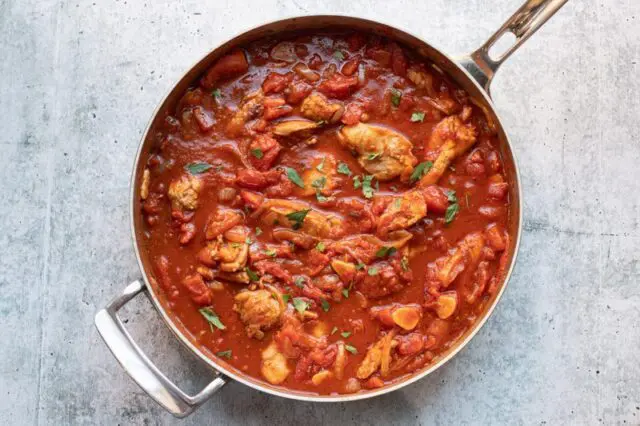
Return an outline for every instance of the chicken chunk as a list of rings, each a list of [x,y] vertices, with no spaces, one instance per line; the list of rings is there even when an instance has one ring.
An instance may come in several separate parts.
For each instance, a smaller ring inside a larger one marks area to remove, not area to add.
[[[425,90],[430,96],[434,96],[433,81],[433,76],[425,71],[412,67],[407,70],[407,78],[419,88]]]
[[[364,234],[351,236],[336,242],[331,245],[331,249],[338,253],[347,255],[364,264],[368,264],[376,258],[376,253],[383,247],[392,247],[398,250],[404,247],[413,236],[411,233],[405,230],[397,230],[399,231],[389,232],[384,241],[374,235]]]
[[[383,236],[394,230],[405,229],[414,224],[419,220],[426,216],[427,212],[427,205],[424,196],[420,191],[412,190],[393,198],[378,220],[378,233]]]
[[[320,194],[325,196],[329,196],[336,185],[335,179],[337,174],[336,169],[336,161],[334,157],[330,155],[326,155],[321,159],[317,159],[313,161],[310,168],[308,168],[303,172],[302,177],[305,187],[302,193],[306,196],[310,196],[316,194]]]
[[[270,383],[276,385],[280,384],[286,380],[291,371],[287,364],[287,360],[285,356],[279,352],[276,342],[272,342],[262,353],[262,357],[261,372],[264,378]]]
[[[217,237],[233,227],[242,223],[244,219],[243,214],[239,211],[222,207],[218,207],[215,213],[210,217],[206,228],[205,235],[207,240],[211,240]]]
[[[433,130],[426,149],[426,157],[433,160],[433,165],[429,171],[422,177],[419,183],[420,188],[428,185],[435,184],[446,170],[454,159],[466,152],[476,141],[476,129],[472,124],[463,122],[460,116],[449,116],[438,123]]]
[[[204,250],[206,255],[212,260],[209,263],[219,262],[219,269],[224,272],[239,272],[246,264],[248,256],[248,244],[244,243],[232,242],[225,241],[222,236],[218,236],[216,240],[208,243]]]
[[[319,93],[312,93],[304,99],[300,107],[301,113],[306,118],[316,121],[325,121],[331,123],[339,121],[344,111],[344,108],[342,104],[338,102],[331,102],[323,95]]]
[[[354,150],[359,154],[358,161],[362,167],[381,181],[391,180],[399,175],[404,182],[409,179],[417,160],[412,153],[412,143],[401,134],[385,127],[360,123],[353,126],[344,126],[338,134],[341,144],[349,149]]]
[[[244,97],[238,109],[228,123],[226,129],[227,134],[230,136],[239,136],[245,129],[245,124],[249,121],[259,116],[262,109],[262,104],[265,98],[261,89]]]
[[[241,291],[235,297],[234,311],[239,313],[241,321],[245,324],[247,335],[258,339],[262,339],[265,331],[271,328],[279,322],[280,318],[286,307],[281,295],[278,291],[271,287],[270,290],[263,289],[252,291]]]
[[[369,377],[382,367],[383,362],[386,362],[387,371],[391,354],[390,354],[394,341],[393,342],[394,333],[390,332],[381,338],[368,349],[364,359],[356,371],[356,377],[360,379],[365,379]]]
[[[178,179],[171,182],[169,186],[167,194],[171,201],[172,209],[177,211],[190,210],[195,210],[198,205],[198,195],[202,185],[201,180],[196,176],[189,174],[185,174]]]
[[[301,202],[277,199],[273,199],[264,203],[258,212],[261,216],[261,222],[268,224],[273,225],[274,223],[291,227],[313,237],[324,238],[337,238],[344,234],[345,230],[345,224],[343,218],[335,214],[329,214],[313,210],[309,204]]]
[[[434,262],[428,265],[427,274],[428,285],[436,285],[442,288],[447,288],[466,268],[475,269],[480,259],[485,242],[485,238],[481,232],[475,232],[468,235],[462,240],[445,256],[439,258]]]
[[[278,136],[290,136],[307,135],[313,130],[321,126],[317,122],[305,120],[299,120],[294,120],[281,121],[274,125],[273,129],[273,133]]]

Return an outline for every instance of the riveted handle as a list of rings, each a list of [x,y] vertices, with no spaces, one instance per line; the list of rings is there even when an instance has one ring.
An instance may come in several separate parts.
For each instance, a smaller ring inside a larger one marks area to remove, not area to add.
[[[111,301],[106,308],[99,311],[95,317],[95,324],[101,336],[110,350],[131,378],[160,405],[177,417],[185,417],[207,400],[227,382],[226,377],[216,371],[212,381],[201,391],[192,397],[180,389],[163,374],[142,351],[125,328],[117,314],[118,310],[146,289],[140,281],[134,281],[125,288],[122,294]]]
[[[523,43],[532,35],[569,0],[528,0],[481,46],[473,52],[460,58],[459,62],[478,82],[489,95],[491,82],[495,73],[503,62]],[[497,57],[493,58],[489,55],[490,48],[506,33],[511,33],[516,37],[512,45]]]

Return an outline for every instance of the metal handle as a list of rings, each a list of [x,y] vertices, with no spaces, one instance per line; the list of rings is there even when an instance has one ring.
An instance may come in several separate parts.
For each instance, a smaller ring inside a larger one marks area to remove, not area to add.
[[[533,34],[569,0],[528,0],[479,48],[470,54],[458,59],[461,64],[478,82],[489,95],[491,82],[495,73],[503,62],[525,41]],[[490,48],[505,34],[510,32],[516,37],[515,41],[506,51],[496,58],[490,58],[489,53]]]
[[[160,405],[177,417],[185,417],[207,400],[227,382],[226,377],[218,373],[214,379],[204,389],[194,396],[187,395],[166,377],[149,359],[134,341],[117,315],[118,310],[144,290],[145,286],[139,281],[135,281],[127,286],[121,295],[112,300],[107,307],[99,311],[95,317],[95,324],[101,336],[115,357],[133,380]]]

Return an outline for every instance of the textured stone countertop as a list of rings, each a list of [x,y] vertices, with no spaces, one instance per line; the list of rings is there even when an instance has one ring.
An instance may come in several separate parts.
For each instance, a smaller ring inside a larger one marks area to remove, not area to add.
[[[0,424],[177,424],[130,380],[103,344],[92,322],[96,312],[140,274],[133,252],[128,222],[130,169],[141,134],[157,103],[186,69],[212,47],[232,35],[262,22],[292,15],[338,12],[386,21],[420,35],[447,52],[461,53],[480,45],[520,4],[522,0],[340,1],[291,0],[251,1],[0,0],[0,195]],[[269,396],[232,382],[182,424],[466,424],[640,424],[640,139],[640,2],[634,0],[571,1],[502,67],[492,89],[498,110],[512,138],[521,169],[524,198],[524,234],[515,274],[493,317],[460,355],[429,377],[390,395],[358,402],[328,405],[297,402]],[[146,299],[139,298],[123,314],[132,333],[159,367],[186,389],[192,392],[207,383],[208,370],[177,343]]]

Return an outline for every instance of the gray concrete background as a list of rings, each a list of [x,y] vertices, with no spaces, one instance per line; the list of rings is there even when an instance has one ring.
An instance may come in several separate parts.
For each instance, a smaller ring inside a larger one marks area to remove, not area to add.
[[[93,314],[139,274],[129,236],[128,187],[133,158],[141,133],[157,102],[190,64],[227,37],[264,21],[291,15],[338,12],[387,21],[416,33],[449,52],[466,52],[478,45],[517,8],[522,0],[340,1],[168,1],[0,0],[0,416],[0,424],[172,424],[178,422],[153,403],[125,374],[103,344],[93,325]],[[394,394],[355,403],[327,405],[294,402],[262,394],[238,384],[229,385],[182,424],[357,424],[640,424],[640,253],[640,122],[640,3],[636,0],[572,1],[503,66],[493,88],[496,104],[513,139],[522,172],[525,201],[524,237],[515,274],[496,313],[463,353],[433,375]],[[192,392],[207,383],[207,370],[176,343],[146,300],[139,298],[124,314],[133,333],[159,366],[186,389]]]

